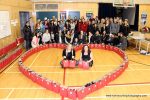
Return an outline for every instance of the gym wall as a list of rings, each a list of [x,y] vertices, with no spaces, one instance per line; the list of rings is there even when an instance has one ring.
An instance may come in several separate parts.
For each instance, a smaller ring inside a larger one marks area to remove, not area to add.
[[[146,26],[150,27],[150,4],[140,4],[139,9],[139,30],[141,27],[141,15],[144,11],[147,15],[147,19]]]
[[[0,10],[3,11],[9,11],[10,20],[18,19],[17,20],[18,22],[16,26],[11,25],[11,32],[12,34],[10,36],[0,39],[0,48],[9,44],[13,41],[18,37],[20,36],[20,21],[19,12],[22,11],[27,11],[32,12],[32,3],[31,1],[19,0],[0,0]]]
[[[63,11],[68,11],[66,12],[73,11],[80,12],[80,17],[83,16],[85,17],[86,16],[86,12],[90,12],[88,11],[93,12],[94,16],[98,16],[98,3],[72,3],[64,2],[66,3],[49,3],[51,4],[58,4],[58,11],[57,9],[58,15],[58,20],[60,17],[60,12]],[[36,15],[35,13],[34,20],[36,20]],[[45,2],[41,2],[40,3],[40,4],[43,3]],[[34,5],[33,3],[33,7],[34,9]],[[48,3],[50,2],[46,2],[47,3]],[[34,12],[36,12],[35,10]],[[56,10],[55,11],[56,13]]]

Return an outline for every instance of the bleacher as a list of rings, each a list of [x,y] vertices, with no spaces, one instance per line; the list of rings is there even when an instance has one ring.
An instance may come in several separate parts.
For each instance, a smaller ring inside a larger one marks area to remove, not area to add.
[[[21,55],[23,50],[22,49],[21,44],[23,43],[24,39],[22,38],[17,38],[15,41],[4,47],[0,49],[0,73],[3,71],[14,61]]]

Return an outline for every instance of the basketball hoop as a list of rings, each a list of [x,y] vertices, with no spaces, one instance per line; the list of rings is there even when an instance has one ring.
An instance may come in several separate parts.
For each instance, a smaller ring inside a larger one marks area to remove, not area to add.
[[[128,0],[123,0],[123,5],[125,9],[127,9],[129,4]]]
[[[129,7],[125,6],[124,5],[124,9],[127,9]]]
[[[134,0],[114,0],[113,2],[113,6],[116,7],[122,7],[126,9],[129,7],[135,7],[135,5]]]
[[[130,2],[128,1],[130,0],[123,0],[123,5],[125,9],[127,9]]]

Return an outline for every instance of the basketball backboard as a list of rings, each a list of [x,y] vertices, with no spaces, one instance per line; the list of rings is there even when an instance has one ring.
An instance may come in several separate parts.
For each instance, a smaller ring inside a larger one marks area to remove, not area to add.
[[[135,7],[135,3],[134,0],[113,0],[113,6],[116,7],[122,7],[126,8],[131,7]]]

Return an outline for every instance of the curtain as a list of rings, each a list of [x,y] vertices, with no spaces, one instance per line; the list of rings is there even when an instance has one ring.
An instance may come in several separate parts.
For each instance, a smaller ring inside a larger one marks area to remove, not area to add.
[[[112,6],[114,5],[111,3],[99,3],[98,16],[101,20],[101,18],[111,17],[115,17],[116,15],[116,8]]]

